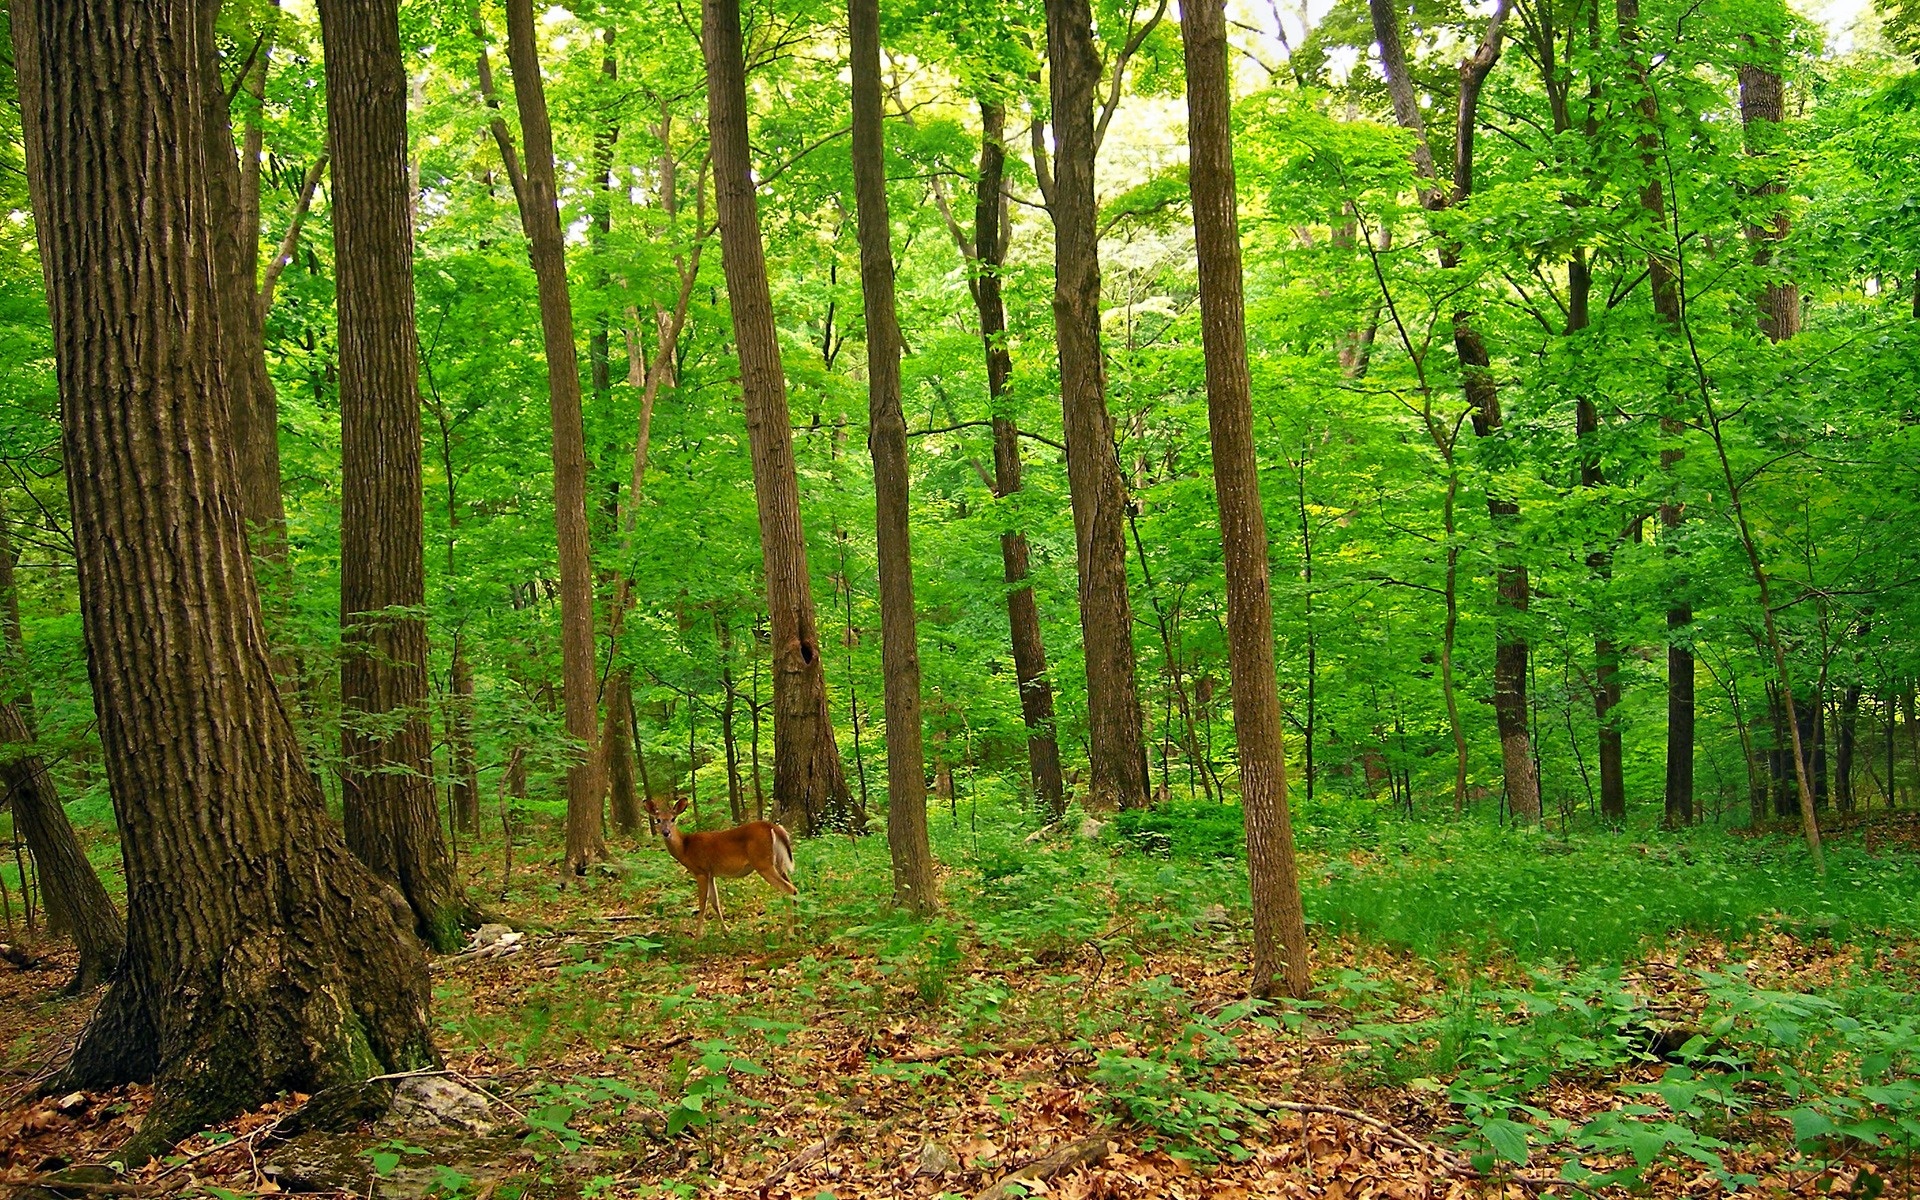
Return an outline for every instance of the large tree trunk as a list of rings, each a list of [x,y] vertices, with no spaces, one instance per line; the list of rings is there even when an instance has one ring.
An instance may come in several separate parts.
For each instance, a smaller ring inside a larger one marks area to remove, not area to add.
[[[980,103],[983,128],[981,157],[976,194],[974,251],[977,273],[972,286],[984,344],[994,436],[994,493],[1003,499],[1022,489],[1017,423],[1005,413],[1012,370],[1001,274],[1007,252],[1008,212],[1005,191],[1005,109],[1000,103],[983,99]],[[1029,547],[1025,533],[1011,528],[1000,536],[1015,673],[1027,735],[1030,781],[1049,821],[1058,821],[1065,812],[1065,793],[1054,718],[1054,705],[1036,599],[1029,578]]]
[[[1530,576],[1513,541],[1520,511],[1516,502],[1489,489],[1487,503],[1496,545],[1496,644],[1493,699],[1508,798],[1516,819],[1531,823],[1541,816],[1540,793],[1530,735],[1527,690],[1529,646],[1524,624],[1530,596]],[[1473,188],[1473,149],[1480,89],[1499,57],[1508,7],[1506,0],[1497,3],[1480,46],[1461,62],[1451,189],[1443,185],[1435,165],[1399,31],[1398,14],[1391,0],[1369,0],[1370,14],[1397,122],[1415,137],[1414,160],[1423,207],[1438,212],[1467,200]],[[1452,315],[1452,330],[1463,391],[1472,411],[1472,424],[1477,438],[1494,438],[1504,423],[1489,353],[1473,310],[1462,308]],[[1451,270],[1460,264],[1459,246],[1443,242],[1439,256],[1442,267]]]
[[[341,594],[342,799],[347,844],[365,864],[407,896],[422,939],[444,952],[457,947],[463,913],[437,812],[427,708],[428,681],[423,538],[420,402],[418,393],[406,122],[407,84],[399,36],[397,0],[322,0],[330,143],[334,164],[333,223],[336,253],[342,455]]]
[[[703,45],[708,72],[708,101],[719,227],[755,481],[771,633],[775,718],[775,818],[803,836],[855,824],[852,806],[833,733],[802,526],[787,397],[765,263],[748,144],[745,71],[738,0],[703,0]]]
[[[76,993],[88,991],[114,974],[124,945],[124,924],[87,857],[67,816],[54,783],[39,755],[32,751],[32,735],[19,704],[0,701],[0,784],[13,808],[16,825],[33,857],[50,927],[70,934],[81,959],[67,990]]]
[[[852,88],[852,152],[867,345],[870,406],[869,447],[874,467],[888,781],[887,833],[892,860],[895,904],[923,915],[938,910],[938,895],[927,825],[920,675],[910,541],[909,469],[899,373],[903,342],[897,321],[884,148],[878,0],[849,0]]]
[[[566,729],[576,746],[567,771],[566,868],[582,875],[590,863],[606,858],[602,795],[596,744],[598,692],[593,624],[593,584],[586,502],[586,463],[580,378],[557,197],[552,133],[539,62],[531,0],[509,0],[507,7],[509,57],[525,146],[522,214],[538,284],[549,390],[556,532],[561,582],[563,701]]]
[[[1252,992],[1257,995],[1307,996],[1311,984],[1306,933],[1295,863],[1274,656],[1267,535],[1260,495],[1244,323],[1243,288],[1230,123],[1231,101],[1224,0],[1186,0],[1181,9],[1186,62],[1191,192],[1194,216],[1213,467],[1222,537],[1234,713],[1254,921]]]
[[[1069,482],[1076,534],[1080,613],[1087,681],[1091,803],[1097,807],[1140,808],[1151,802],[1142,717],[1137,690],[1125,543],[1126,497],[1106,401],[1106,374],[1100,328],[1101,280],[1095,188],[1096,136],[1093,99],[1102,73],[1088,0],[1049,0],[1045,5],[1054,151],[1052,213],[1056,233],[1054,309]]]
[[[103,756],[123,844],[129,915],[124,963],[56,1085],[86,1089],[151,1077],[156,1095],[140,1132],[121,1152],[130,1164],[171,1146],[187,1133],[288,1092],[310,1092],[432,1063],[426,970],[404,902],[354,859],[328,815],[272,679],[231,442],[210,199],[209,114],[221,87],[213,31],[215,6],[183,0],[18,0],[12,11],[34,201],[55,341],[81,610]]]

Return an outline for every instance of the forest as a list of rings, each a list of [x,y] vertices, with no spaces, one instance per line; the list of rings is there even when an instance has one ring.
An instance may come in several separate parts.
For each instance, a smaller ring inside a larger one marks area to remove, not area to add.
[[[0,67],[0,1195],[540,1199],[555,1197],[1894,1197],[1920,1186],[1920,8],[1910,0],[737,0],[9,0]]]

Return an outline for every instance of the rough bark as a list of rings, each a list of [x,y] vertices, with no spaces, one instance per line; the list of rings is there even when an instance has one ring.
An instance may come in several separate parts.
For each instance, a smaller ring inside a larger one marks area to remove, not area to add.
[[[264,314],[257,286],[261,218],[258,195],[259,120],[257,103],[249,107],[243,145],[252,157],[245,165],[236,157],[227,96],[217,88],[208,98],[210,108],[206,124],[209,194],[212,212],[223,359],[230,397],[230,434],[240,469],[238,483],[241,503],[262,555],[279,562],[285,555],[285,518],[277,437],[277,401],[265,359]],[[249,76],[262,90],[272,45],[263,43]]]
[[[124,963],[56,1085],[84,1089],[152,1077],[156,1095],[139,1133],[121,1152],[133,1164],[194,1130],[290,1091],[309,1092],[435,1061],[428,1028],[428,977],[404,902],[350,855],[301,752],[271,673],[231,440],[209,178],[215,169],[210,113],[220,89],[211,5],[185,0],[19,0],[12,8],[34,203],[55,343],[81,611],[102,750],[126,862],[129,913]]]
[[[560,573],[564,714],[568,736],[576,745],[567,770],[566,869],[575,875],[607,856],[597,747],[598,686],[593,624],[593,586],[586,499],[586,464],[580,378],[555,179],[555,159],[551,127],[539,63],[532,0],[508,0],[508,50],[525,148],[521,211],[538,285],[549,392],[556,534]]]
[[[981,157],[977,184],[973,250],[976,272],[972,287],[984,345],[994,441],[993,493],[1001,500],[1022,490],[1018,424],[1006,414],[1012,368],[1001,274],[1007,253],[1008,207],[1005,192],[1005,109],[995,101],[980,101],[983,130]],[[1023,531],[1010,528],[1000,536],[1015,674],[1027,736],[1030,782],[1049,822],[1059,820],[1065,810],[1065,793],[1055,726],[1054,705],[1036,598],[1029,582],[1029,544]]]
[[[1234,723],[1239,749],[1242,804],[1254,922],[1252,991],[1257,995],[1307,996],[1311,986],[1307,943],[1288,806],[1286,769],[1275,667],[1267,535],[1260,495],[1244,323],[1244,302],[1230,122],[1231,98],[1224,0],[1189,0],[1181,6],[1188,100],[1189,176],[1195,229],[1213,468],[1223,548]]]
[[[1127,501],[1106,400],[1106,374],[1100,328],[1101,278],[1094,176],[1097,147],[1094,106],[1101,71],[1088,0],[1047,0],[1046,31],[1055,150],[1050,205],[1055,228],[1055,286],[1053,299],[1071,504],[1075,523],[1080,613],[1087,681],[1091,804],[1097,808],[1140,808],[1150,804],[1150,787],[1132,637],[1133,618],[1127,580],[1125,534]]]
[[[1496,544],[1496,642],[1493,701],[1509,802],[1517,819],[1531,823],[1541,816],[1540,794],[1530,736],[1527,693],[1529,646],[1524,626],[1531,590],[1528,572],[1512,542],[1519,516],[1518,503],[1489,489],[1487,502]],[[1460,63],[1455,146],[1451,188],[1444,186],[1437,171],[1406,58],[1393,0],[1369,0],[1369,11],[1396,121],[1415,137],[1414,159],[1422,205],[1438,212],[1467,200],[1472,193],[1473,149],[1480,90],[1499,57],[1508,7],[1506,0],[1497,3],[1481,45]],[[1490,356],[1473,311],[1462,307],[1452,315],[1452,330],[1463,391],[1470,406],[1476,438],[1494,438],[1504,424]],[[1442,268],[1458,268],[1460,247],[1447,242],[1439,248]]]
[[[909,469],[900,375],[902,340],[897,317],[885,159],[878,0],[848,0],[852,85],[852,156],[866,333],[869,397],[869,448],[874,466],[877,551],[881,617],[888,803],[887,832],[892,861],[895,905],[925,915],[938,909],[937,885],[927,826],[920,674],[910,538]]]
[[[56,787],[40,756],[32,751],[32,734],[19,704],[0,701],[0,784],[5,790],[0,803],[11,803],[16,825],[32,855],[50,928],[71,935],[81,958],[67,990],[73,993],[88,991],[115,974],[124,944],[124,923],[88,859],[67,816]]]
[[[348,845],[367,866],[406,895],[422,939],[444,952],[457,948],[463,914],[436,807],[428,720],[420,412],[412,269],[413,238],[407,159],[407,83],[399,35],[397,0],[321,0],[334,187],[332,218],[336,255],[342,456],[341,587],[342,803]]]
[[[1741,64],[1738,71],[1740,106],[1746,153],[1763,157],[1777,149],[1780,126],[1784,118],[1784,83],[1777,68],[1778,40],[1750,34],[1748,40],[1756,61]],[[1776,267],[1778,247],[1791,232],[1791,219],[1784,200],[1785,181],[1773,176],[1751,193],[1764,221],[1751,222],[1745,231],[1757,265],[1769,271]],[[1799,288],[1789,279],[1769,276],[1756,298],[1760,327],[1771,342],[1780,343],[1798,335],[1802,321]]]
[[[708,72],[708,101],[718,220],[755,483],[770,626],[774,703],[775,774],[773,818],[802,836],[854,824],[852,806],[832,728],[801,517],[787,397],[761,237],[748,140],[744,58],[738,0],[703,0],[703,46]]]

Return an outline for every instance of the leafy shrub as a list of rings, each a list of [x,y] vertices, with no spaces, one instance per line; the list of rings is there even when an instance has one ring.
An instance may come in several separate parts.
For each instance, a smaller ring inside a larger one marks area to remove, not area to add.
[[[1244,856],[1244,825],[1240,806],[1206,801],[1172,801],[1148,809],[1122,810],[1113,815],[1113,824],[1119,841],[1137,852],[1164,858],[1175,857],[1205,861],[1238,860]]]

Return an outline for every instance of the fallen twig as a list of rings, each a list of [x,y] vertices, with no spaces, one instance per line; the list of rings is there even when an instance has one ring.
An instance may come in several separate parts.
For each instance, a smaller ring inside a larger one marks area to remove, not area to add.
[[[824,1159],[834,1144],[843,1139],[847,1132],[843,1129],[835,1129],[824,1138],[806,1147],[768,1175],[759,1186],[759,1195],[765,1200],[771,1188],[790,1174]]]
[[[0,1187],[14,1191],[41,1188],[57,1191],[80,1192],[105,1195],[132,1195],[143,1194],[149,1190],[148,1185],[129,1182],[97,1183],[63,1178],[56,1174],[43,1174],[20,1179],[0,1179]]]
[[[276,1130],[287,1120],[301,1110],[295,1109],[254,1130],[225,1142],[203,1148],[190,1154],[152,1176],[146,1183],[151,1184],[167,1177],[200,1160],[218,1153],[239,1148],[251,1149],[252,1143]]]
[[[1406,1150],[1433,1158],[1452,1176],[1472,1180],[1498,1180],[1520,1184],[1534,1192],[1550,1187],[1567,1187],[1591,1196],[1591,1191],[1559,1176],[1530,1175],[1523,1172],[1488,1173],[1475,1168],[1464,1155],[1417,1138],[1391,1123],[1361,1111],[1330,1104],[1289,1101],[1262,1101],[1248,1105],[1256,1109],[1288,1111],[1308,1115],[1333,1116],[1367,1126]]]
[[[1037,1043],[1027,1042],[1008,1045],[986,1045],[970,1047],[965,1046],[907,1052],[887,1055],[887,1061],[904,1064],[934,1062],[953,1057],[987,1057],[1003,1055],[1029,1053],[1041,1048]]]
[[[1063,1145],[1043,1157],[1002,1178],[976,1194],[974,1200],[1011,1200],[1028,1194],[1028,1190],[1020,1185],[1030,1182],[1049,1179],[1055,1175],[1078,1166],[1089,1166],[1104,1159],[1110,1150],[1105,1136],[1096,1135]]]

